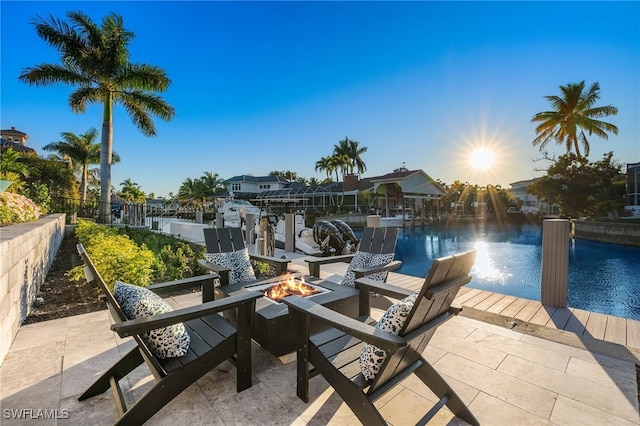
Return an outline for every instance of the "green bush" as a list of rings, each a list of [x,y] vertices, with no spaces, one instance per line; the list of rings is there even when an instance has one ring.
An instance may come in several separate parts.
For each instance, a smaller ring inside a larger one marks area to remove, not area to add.
[[[258,261],[253,265],[256,275],[259,276],[268,276],[271,272],[271,265],[265,262]]]
[[[205,248],[200,246],[183,242],[172,236],[158,234],[145,229],[125,227],[118,228],[99,225],[89,221],[81,220],[76,230],[79,241],[85,248],[107,284],[111,286],[115,280],[145,286],[155,282],[169,281],[193,276],[204,273],[196,261],[200,258],[204,258]],[[81,278],[83,273],[81,266],[71,271],[70,275],[76,279]]]
[[[92,239],[98,236],[115,236],[119,234],[116,228],[109,227],[104,225],[100,225],[90,221],[81,219],[75,231],[80,243],[88,250],[88,248],[91,244]]]
[[[126,235],[119,235],[116,229],[82,220],[76,231],[79,240],[83,245],[104,280],[111,290],[116,280],[132,284],[143,286],[149,285],[158,268],[158,263],[152,251],[143,246],[139,246]],[[79,266],[69,271],[69,276],[75,279],[80,279],[83,275],[83,267]]]
[[[154,278],[154,282],[175,280],[198,275],[204,272],[197,262],[198,260],[203,258],[206,251],[204,247],[194,244],[182,241],[171,235],[164,235],[153,232],[146,229],[125,227],[119,230],[127,235],[139,245],[144,245],[154,252],[159,261],[159,265]]]

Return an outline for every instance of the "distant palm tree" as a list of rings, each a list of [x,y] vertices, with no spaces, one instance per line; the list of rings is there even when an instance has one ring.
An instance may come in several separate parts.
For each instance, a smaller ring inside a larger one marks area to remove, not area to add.
[[[298,177],[296,172],[291,171],[287,170],[288,171],[272,171],[267,175],[272,176],[278,176],[283,178],[289,181],[297,181]]]
[[[98,135],[98,131],[92,127],[85,133],[81,135],[77,135],[71,132],[64,132],[60,134],[63,141],[53,142],[42,147],[47,151],[55,151],[65,160],[69,161],[72,170],[78,171],[80,175],[81,199],[81,205],[85,206],[87,199],[88,173],[89,164],[100,164],[100,144],[95,142]],[[112,161],[114,163],[120,162],[120,158],[117,153],[113,152]]]
[[[360,147],[358,141],[351,140],[347,137],[343,140],[339,141],[338,145],[334,145],[334,156],[346,155],[349,159],[347,171],[349,173],[353,173],[357,169],[359,173],[366,171],[366,165],[360,156],[367,151],[367,147]]]
[[[200,199],[201,197],[203,204],[206,198],[211,197],[225,188],[223,179],[221,179],[217,173],[208,172],[204,172],[204,175],[197,181],[195,186],[196,190],[195,195]]]
[[[329,157],[323,157],[315,163],[315,170],[318,171],[322,171],[326,172],[327,178],[330,178],[334,171],[333,164],[334,163],[331,158],[332,157],[327,156]]]
[[[188,201],[186,202],[191,202],[196,199],[200,199],[199,190],[200,185],[198,181],[191,178],[187,178],[181,185],[179,188],[177,196],[181,202]]]
[[[345,154],[341,154],[339,155],[334,155],[331,157],[331,163],[336,173],[336,181],[339,181],[338,176],[338,170],[342,173],[343,177],[342,192],[342,197],[341,204],[345,203],[344,202],[345,191],[344,186],[344,177],[349,168],[351,164],[351,159]]]
[[[60,52],[60,64],[43,64],[24,69],[19,77],[21,81],[35,86],[63,83],[77,86],[67,100],[73,112],[84,113],[88,104],[103,104],[103,118],[100,160],[101,182],[101,219],[110,218],[111,171],[113,144],[113,106],[122,104],[135,125],[147,136],[156,136],[156,131],[151,114],[168,122],[175,114],[174,108],[152,92],[165,92],[171,81],[163,70],[155,66],[129,62],[129,44],[135,33],[125,30],[121,16],[113,13],[103,18],[101,27],[97,25],[88,16],[79,11],[66,13],[70,23],[50,17],[48,21],[40,17],[31,22],[38,36]]]
[[[552,104],[553,110],[538,113],[534,115],[531,121],[541,123],[535,129],[537,136],[533,142],[533,146],[540,145],[540,151],[551,141],[555,140],[557,144],[565,144],[568,153],[574,151],[579,159],[584,159],[588,156],[590,148],[585,132],[599,136],[608,140],[608,131],[618,135],[618,130],[615,125],[595,119],[617,114],[618,109],[610,105],[599,107],[594,107],[595,102],[599,99],[599,83],[593,83],[588,90],[584,92],[585,82],[583,81],[577,84],[571,83],[566,86],[559,86],[563,96],[544,96]],[[580,142],[584,147],[584,157],[580,151]]]
[[[129,178],[128,178],[120,184],[124,188],[120,191],[120,195],[123,199],[134,202],[143,202],[146,198],[145,194],[138,183],[134,182]]]

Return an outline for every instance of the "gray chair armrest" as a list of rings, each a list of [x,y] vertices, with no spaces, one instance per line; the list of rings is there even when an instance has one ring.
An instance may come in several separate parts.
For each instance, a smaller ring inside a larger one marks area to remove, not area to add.
[[[324,257],[308,256],[304,259],[309,265],[309,275],[320,278],[320,266],[326,264],[341,262],[349,263],[353,258],[354,254],[346,254],[348,255],[343,255]]]
[[[214,290],[216,281],[219,280],[219,275],[215,273],[209,273],[211,274],[202,275],[164,283],[158,283],[148,286],[147,288],[157,294],[163,296],[179,291],[191,289],[200,289],[202,292],[202,302],[204,303],[213,300],[214,296]]]
[[[198,264],[206,270],[218,275],[220,280],[220,285],[229,285],[229,279],[230,269],[207,261],[203,259],[199,259]]]
[[[398,260],[394,260],[386,264],[359,268],[353,268],[352,270],[354,273],[356,278],[360,278],[375,272],[389,271],[397,269],[402,265],[402,262]]]
[[[174,311],[116,323],[111,326],[112,330],[118,333],[119,337],[126,337],[175,324],[217,313],[223,311],[236,308],[247,303],[254,303],[256,299],[264,296],[259,292],[246,292],[219,300],[212,301],[195,306],[179,309]]]
[[[312,301],[298,296],[289,296],[282,300],[289,308],[294,318],[296,313],[301,315],[310,317],[368,343],[372,344],[390,353],[400,347],[406,346],[408,342],[405,338],[384,331],[358,320],[339,313]],[[306,318],[301,321],[306,324]]]
[[[360,289],[361,292],[365,291],[366,292],[376,293],[396,299],[401,299],[415,293],[414,291],[408,289],[383,282],[370,279],[365,277],[363,278],[356,279],[355,283],[356,287]]]

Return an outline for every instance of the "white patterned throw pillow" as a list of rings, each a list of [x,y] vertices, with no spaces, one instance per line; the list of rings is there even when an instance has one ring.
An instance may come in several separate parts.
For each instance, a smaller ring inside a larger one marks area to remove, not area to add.
[[[376,325],[376,328],[398,336],[400,331],[404,325],[408,316],[416,301],[418,292],[401,300],[388,308]],[[386,352],[376,346],[366,343],[363,348],[360,357],[360,366],[363,376],[368,380],[373,379],[377,374],[386,358]]]
[[[369,253],[361,251],[356,251],[351,261],[348,266],[347,270],[343,279],[339,284],[350,287],[355,287],[355,273],[353,269],[361,268],[367,266],[370,257]]]
[[[116,281],[114,285],[114,297],[120,306],[128,319],[134,319],[174,311],[160,296],[145,288]],[[152,352],[159,358],[163,359],[173,357],[180,357],[186,354],[189,348],[190,338],[185,328],[184,324],[180,323],[142,333],[142,338],[147,344]]]
[[[381,266],[385,265],[389,263],[394,260],[395,253],[389,253],[385,254],[371,254],[368,266]],[[378,281],[385,281],[387,277],[388,271],[381,271],[366,275],[367,278],[372,279]]]
[[[351,287],[355,287],[355,273],[352,269],[375,266],[380,266],[385,265],[393,260],[395,253],[381,254],[375,254],[361,251],[357,251],[354,255],[350,263],[343,279],[340,284]],[[381,272],[376,272],[366,275],[366,277],[378,281],[384,281],[387,275],[387,271],[379,271]]]
[[[244,248],[233,252],[221,253],[205,253],[205,261],[230,269],[229,278],[229,284],[235,284],[255,280],[256,278],[254,270],[251,264],[248,249]]]

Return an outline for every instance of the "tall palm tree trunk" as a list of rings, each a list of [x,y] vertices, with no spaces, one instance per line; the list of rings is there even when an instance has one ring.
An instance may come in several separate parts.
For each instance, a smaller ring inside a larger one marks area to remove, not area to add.
[[[81,181],[81,205],[83,208],[86,204],[87,196],[87,185],[88,165],[84,164],[82,168]]]
[[[104,223],[110,222],[111,208],[110,202],[111,198],[111,170],[113,138],[112,107],[112,103],[111,94],[109,93],[105,96],[101,142],[100,164],[101,186],[101,221]]]

